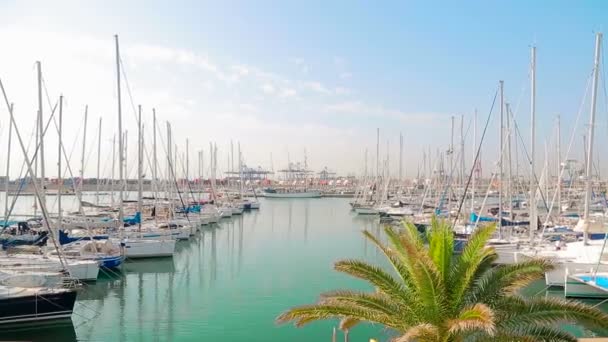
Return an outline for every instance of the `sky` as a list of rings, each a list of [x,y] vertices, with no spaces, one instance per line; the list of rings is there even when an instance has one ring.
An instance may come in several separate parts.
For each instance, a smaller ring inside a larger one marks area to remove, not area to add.
[[[118,129],[114,34],[119,34],[121,55],[128,86],[123,78],[122,98],[124,127],[128,130],[127,168],[134,178],[137,134],[136,107],[142,104],[145,147],[149,154],[152,137],[152,107],[157,111],[159,144],[165,144],[165,121],[172,122],[174,140],[182,154],[189,139],[190,174],[197,174],[197,151],[203,150],[207,174],[210,140],[218,144],[218,168],[226,170],[231,140],[240,143],[246,165],[278,170],[285,167],[288,161],[305,161],[317,172],[325,167],[343,174],[362,174],[368,149],[368,169],[376,168],[376,129],[380,128],[381,158],[388,156],[391,173],[397,175],[399,156],[399,133],[404,134],[404,176],[415,177],[420,167],[423,151],[446,151],[450,145],[451,116],[457,116],[455,140],[460,141],[460,116],[464,116],[465,164],[470,167],[473,154],[473,113],[478,110],[478,140],[500,80],[505,80],[505,100],[511,104],[523,141],[529,148],[530,102],[530,46],[537,45],[537,161],[542,166],[546,149],[555,164],[555,117],[562,116],[562,158],[581,158],[589,117],[589,77],[592,70],[595,34],[608,26],[608,4],[604,1],[470,1],[329,1],[12,1],[0,1],[0,34],[4,46],[0,55],[0,76],[14,109],[24,144],[32,137],[37,107],[36,61],[41,61],[48,99],[42,112],[47,119],[60,94],[64,94],[64,143],[73,173],[80,169],[85,104],[88,108],[85,176],[96,176],[98,120],[102,117],[101,175],[110,176],[112,140]],[[498,152],[498,104],[492,113],[483,146],[482,163],[485,175],[495,168]],[[596,139],[600,170],[606,162],[601,159],[608,136],[605,82],[602,75],[599,85]],[[57,133],[53,127],[45,138],[46,175],[56,175]],[[0,141],[7,146],[8,112],[3,101],[0,107]],[[11,175],[20,175],[22,152],[13,144]],[[0,168],[5,168],[7,148],[0,148]],[[521,143],[518,164],[525,165]],[[166,148],[159,148],[159,159],[164,158]],[[575,142],[567,153],[570,140]]]

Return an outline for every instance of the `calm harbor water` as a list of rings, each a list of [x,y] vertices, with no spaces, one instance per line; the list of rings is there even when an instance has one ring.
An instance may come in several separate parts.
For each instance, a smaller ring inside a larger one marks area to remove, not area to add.
[[[382,263],[382,258],[372,246],[366,243],[361,234],[362,229],[380,231],[379,227],[372,218],[357,217],[351,213],[346,199],[318,199],[262,199],[261,210],[248,212],[241,216],[222,221],[217,226],[205,229],[189,241],[179,243],[173,259],[152,259],[126,263],[120,273],[104,274],[95,284],[87,284],[79,294],[72,322],[53,323],[46,327],[4,330],[0,331],[0,340],[83,341],[330,341],[334,322],[315,323],[300,329],[290,326],[278,326],[273,322],[276,316],[291,306],[311,303],[317,299],[319,293],[340,288],[366,289],[368,285],[331,270],[333,262],[342,258],[360,258]],[[371,337],[386,341],[388,334],[379,327],[359,326],[351,332],[351,341],[366,341]],[[539,284],[526,290],[529,294],[559,295],[559,291],[547,294]],[[572,326],[578,335],[591,333]],[[21,209],[29,205],[25,199]]]
[[[366,288],[365,284],[333,271],[332,264],[337,259],[351,257],[380,258],[374,249],[366,244],[361,235],[362,229],[378,229],[373,220],[358,218],[350,214],[347,199],[262,200],[262,210],[248,212],[241,216],[221,221],[216,227],[205,229],[192,240],[178,243],[177,252],[173,259],[156,260],[152,259],[127,263],[120,274],[106,274],[94,284],[88,284],[79,294],[71,324],[54,325],[42,329],[0,332],[0,339],[104,341],[197,341],[202,339],[228,341],[297,341],[330,340],[335,322],[325,322],[298,329],[291,326],[278,326],[273,322],[276,316],[291,306],[314,302],[320,292],[341,288]],[[385,333],[373,327],[359,327],[351,333],[353,340],[367,340],[370,336],[383,337]],[[25,199],[20,208],[32,206]]]

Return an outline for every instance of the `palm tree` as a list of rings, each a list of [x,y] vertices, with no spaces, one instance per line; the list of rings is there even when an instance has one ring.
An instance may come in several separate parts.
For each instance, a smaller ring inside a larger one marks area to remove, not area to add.
[[[389,244],[385,244],[367,230],[364,234],[386,257],[393,270],[389,271],[359,260],[343,260],[335,263],[336,270],[368,282],[376,289],[371,292],[360,292],[341,290],[323,294],[316,304],[295,307],[277,317],[278,324],[293,321],[298,328],[313,321],[336,318],[340,319],[340,328],[348,330],[360,322],[379,324],[395,332],[398,342],[413,341],[576,341],[575,337],[559,328],[559,323],[574,323],[590,328],[608,328],[608,315],[593,307],[580,303],[557,298],[534,297],[524,298],[518,294],[519,290],[541,277],[553,267],[548,260],[536,259],[508,265],[492,266],[498,256],[493,248],[485,246],[495,230],[494,224],[479,228],[470,238],[460,255],[454,255],[454,238],[449,223],[433,218],[430,231],[426,235],[428,247],[414,225],[410,223],[404,224],[404,229],[398,231],[390,227],[384,228]]]

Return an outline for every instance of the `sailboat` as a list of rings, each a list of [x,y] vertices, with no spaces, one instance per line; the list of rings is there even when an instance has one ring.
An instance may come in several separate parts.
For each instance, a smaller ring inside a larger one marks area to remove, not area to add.
[[[63,288],[51,280],[62,280],[62,272],[36,272],[27,270],[15,271],[6,270],[0,278],[0,324],[27,322],[71,317],[75,302],[77,293],[74,288]],[[13,107],[8,100],[4,87],[0,80],[0,87],[10,115],[10,124],[14,129],[27,166],[27,173],[35,179],[33,168],[15,122],[13,112]],[[49,233],[54,246],[58,249],[57,242],[52,234],[47,208],[37,184],[34,181],[33,186],[43,217],[43,224]],[[39,109],[38,114],[41,120],[43,110]],[[38,73],[40,81],[40,62],[38,62]]]
[[[588,127],[587,154],[584,207],[583,217],[578,222],[573,231],[583,232],[583,239],[579,241],[539,247],[531,252],[519,252],[519,258],[540,257],[548,258],[555,263],[555,268],[545,275],[547,286],[567,286],[566,291],[571,297],[576,293],[581,296],[585,294],[577,290],[573,291],[568,274],[574,274],[594,269],[598,272],[608,272],[608,264],[603,262],[604,248],[604,240],[593,240],[588,238],[592,232],[601,232],[605,233],[604,216],[591,215],[590,211],[592,191],[592,173],[595,117],[596,113],[597,91],[599,74],[602,34],[597,32],[596,37],[590,115],[590,122]]]
[[[124,236],[124,202],[123,198],[124,184],[124,154],[122,132],[121,90],[120,81],[121,70],[120,69],[120,57],[118,35],[115,36],[117,83],[118,121],[119,143],[119,184],[121,185],[119,191],[119,233],[117,237],[111,239],[113,242],[120,243],[126,258],[172,257],[175,250],[175,239],[147,239],[142,236]],[[139,137],[138,142],[138,211],[141,216],[142,209],[142,175],[142,133],[141,106],[139,107],[138,128]]]

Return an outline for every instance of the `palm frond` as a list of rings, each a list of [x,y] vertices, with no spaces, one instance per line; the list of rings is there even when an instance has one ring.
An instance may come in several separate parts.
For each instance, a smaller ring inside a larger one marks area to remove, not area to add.
[[[608,314],[596,308],[580,302],[570,301],[559,298],[531,298],[527,299],[517,296],[508,296],[501,299],[499,306],[501,310],[505,315],[501,318],[500,327],[511,328],[528,324],[534,324],[548,326],[554,324],[568,322],[575,322],[588,328],[597,328],[608,329]]]
[[[402,242],[405,239],[409,240],[409,241],[414,243],[418,248],[424,248],[425,243],[422,238],[422,236],[417,227],[412,222],[408,221],[403,221],[403,228],[404,228],[399,236]]]
[[[338,290],[321,294],[320,303],[325,304],[349,304],[357,306],[361,308],[365,308],[382,312],[390,316],[394,316],[399,319],[406,321],[417,316],[417,314],[414,309],[416,308],[416,303],[405,306],[382,293],[370,293],[345,290]]]
[[[411,278],[414,285],[411,291],[415,292],[424,308],[424,315],[429,322],[440,322],[446,309],[447,303],[446,288],[441,276],[429,254],[424,250],[420,251],[417,246],[416,243],[406,238],[401,241],[408,259],[413,261],[407,264],[410,271]]]
[[[409,270],[404,263],[408,262],[404,257],[403,253],[399,251],[400,241],[398,241],[399,246],[394,246],[393,245],[394,249],[390,249],[384,244],[375,236],[369,231],[365,230],[363,233],[365,237],[377,247],[386,257],[395,271],[400,277],[403,282],[403,284],[406,288],[411,286],[411,282]],[[397,236],[397,234],[391,229],[393,228],[387,226],[385,229],[386,235]]]
[[[403,335],[395,339],[394,342],[424,342],[439,341],[441,337],[440,333],[438,328],[432,324],[424,323],[411,328]]]
[[[428,251],[439,272],[443,278],[444,283],[448,283],[449,272],[454,251],[454,237],[450,224],[443,220],[439,220],[433,216],[431,224],[431,230],[427,234],[429,243],[429,247]]]
[[[415,302],[415,297],[398,281],[391,275],[379,267],[371,265],[362,261],[349,259],[351,260],[342,260],[335,263],[334,269],[340,272],[348,274],[359,279],[365,280],[375,287],[379,291],[385,294],[394,300],[398,304],[402,306],[408,306]]]
[[[348,331],[359,323],[360,323],[360,320],[350,317],[346,317],[342,319],[339,324],[339,329],[343,331]]]
[[[480,266],[486,265],[485,260],[496,253],[493,249],[484,247],[495,230],[495,225],[488,225],[480,227],[472,234],[459,257],[454,261],[454,265],[451,270],[449,279],[451,284],[450,298],[453,303],[461,303],[464,296],[474,281]]]
[[[452,319],[447,322],[448,331],[451,335],[456,336],[460,334],[475,331],[481,331],[488,335],[493,336],[496,331],[496,327],[494,319],[494,312],[487,305],[478,303],[461,311],[461,312],[456,319]]]
[[[518,290],[543,277],[546,271],[550,271],[553,267],[552,263],[545,259],[532,259],[514,264],[497,266],[481,274],[470,289],[465,295],[464,302],[469,304],[479,302],[489,303],[506,294],[515,294]]]
[[[302,306],[292,308],[278,316],[275,321],[279,324],[283,324],[294,320],[295,326],[300,327],[314,321],[334,318],[341,319],[346,318],[380,324],[398,331],[405,331],[401,321],[395,320],[395,318],[375,310],[371,310],[348,304],[315,304]]]
[[[527,325],[521,325],[514,329],[505,333],[501,336],[496,336],[492,338],[492,341],[522,341],[545,342],[575,342],[579,340],[571,334],[559,329],[558,327],[554,327],[534,324],[529,324]]]

